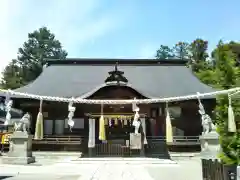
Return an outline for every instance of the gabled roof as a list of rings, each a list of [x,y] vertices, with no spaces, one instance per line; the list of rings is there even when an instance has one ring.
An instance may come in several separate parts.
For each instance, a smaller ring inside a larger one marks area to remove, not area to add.
[[[48,66],[43,71],[41,75],[33,82],[28,85],[18,89],[15,91],[48,96],[73,97],[86,97],[107,85],[104,82],[109,75],[108,73],[114,70],[114,66],[118,61],[118,70],[124,72],[124,77],[126,77],[129,82],[125,85],[134,89],[146,97],[151,98],[156,98],[187,95],[194,94],[198,92],[203,93],[215,91],[212,88],[204,84],[192,74],[191,70],[185,66],[186,61],[180,60],[133,59],[70,59],[62,61],[49,61]]]

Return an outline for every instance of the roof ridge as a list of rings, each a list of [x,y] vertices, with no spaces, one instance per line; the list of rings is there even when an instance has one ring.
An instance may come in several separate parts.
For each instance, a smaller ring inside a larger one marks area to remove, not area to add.
[[[120,65],[186,65],[188,61],[189,60],[181,59],[117,59],[111,58],[107,59],[95,58],[67,58],[66,60],[52,59],[47,59],[47,64],[48,66],[53,65],[114,65],[117,63]]]

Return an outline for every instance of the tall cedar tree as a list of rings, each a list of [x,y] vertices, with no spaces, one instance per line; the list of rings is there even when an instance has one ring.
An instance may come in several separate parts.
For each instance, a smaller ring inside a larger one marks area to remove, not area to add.
[[[217,97],[216,116],[217,129],[220,135],[220,142],[222,150],[220,157],[222,161],[226,164],[240,164],[240,137],[239,126],[237,133],[228,133],[228,98],[225,94],[221,96]],[[220,42],[217,48],[214,53],[215,60],[216,64],[216,76],[217,86],[222,89],[227,89],[232,88],[237,86],[237,82],[239,78],[239,67],[235,67],[236,61],[236,57],[234,53],[230,50],[229,46],[225,45],[221,42]],[[240,104],[238,98],[233,98],[232,105],[237,123],[235,124],[239,124],[240,110]]]
[[[2,87],[12,89],[20,87],[29,83],[33,81],[41,74],[44,64],[46,64],[46,60],[49,59],[63,60],[66,59],[67,53],[64,49],[63,51],[60,41],[55,39],[55,35],[50,32],[46,27],[43,27],[31,33],[28,34],[28,41],[24,42],[23,47],[19,48],[18,55],[17,59],[11,62],[5,69],[3,73]]]

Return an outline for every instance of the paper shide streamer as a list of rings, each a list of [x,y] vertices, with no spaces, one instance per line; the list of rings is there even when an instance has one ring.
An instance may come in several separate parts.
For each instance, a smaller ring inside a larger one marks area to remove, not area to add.
[[[74,114],[74,113],[76,109],[73,105],[73,102],[71,101],[68,106],[68,112],[69,110],[68,117],[68,123],[71,133],[72,131],[72,129],[74,125],[75,124],[73,120]]]
[[[132,106],[132,111],[135,112],[133,122],[132,124],[135,128],[135,132],[134,130],[135,134],[138,134],[139,129],[140,125],[139,117],[140,117],[139,113],[140,109],[139,108],[136,104],[137,103],[133,103]],[[135,97],[134,99],[136,99]]]
[[[11,110],[13,105],[13,101],[10,99],[10,95],[11,94],[7,93],[5,101],[5,107],[6,115],[4,125],[12,125],[11,118]]]

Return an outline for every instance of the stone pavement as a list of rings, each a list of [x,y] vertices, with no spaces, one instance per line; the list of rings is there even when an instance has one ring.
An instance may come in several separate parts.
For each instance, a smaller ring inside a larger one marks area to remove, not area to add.
[[[79,176],[73,175],[53,175],[50,174],[46,175],[19,175],[11,177],[7,177],[1,178],[1,177],[0,175],[0,180],[43,180],[41,179],[48,180],[78,180],[79,178]]]
[[[46,158],[37,156],[38,164],[25,166],[9,165],[0,164],[0,175],[11,175],[14,177],[6,178],[4,179],[9,180],[26,180],[31,179],[40,180],[44,179],[45,180],[88,180],[106,180],[111,179],[118,180],[122,179],[127,180],[166,180],[170,179],[177,180],[202,180],[201,173],[200,159],[198,158],[184,159],[179,159],[174,162],[167,160],[163,160],[144,158],[139,158],[134,160],[126,159],[120,159],[122,160],[111,158],[103,158],[106,160],[100,159],[88,161],[90,160],[78,160],[78,156],[67,156]]]

